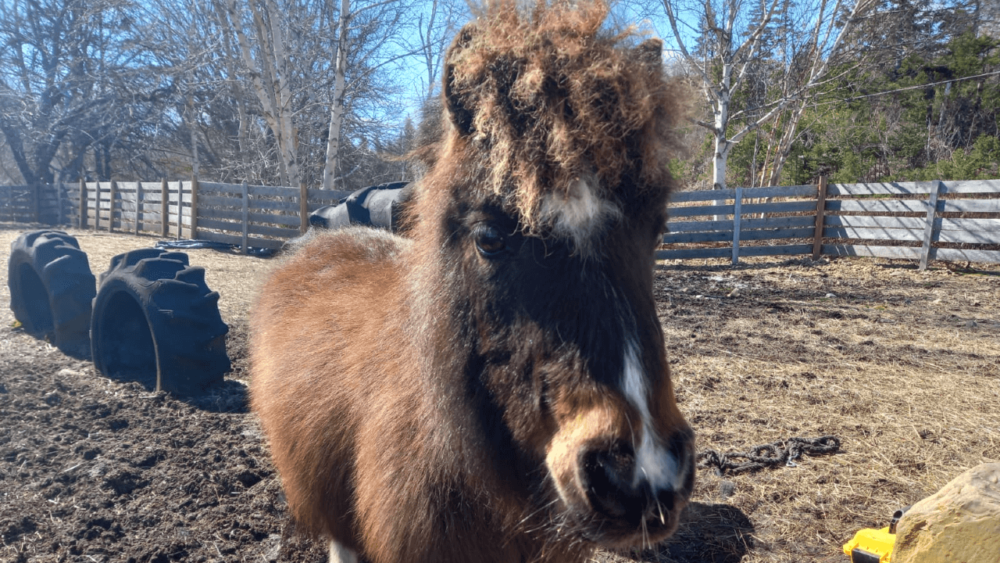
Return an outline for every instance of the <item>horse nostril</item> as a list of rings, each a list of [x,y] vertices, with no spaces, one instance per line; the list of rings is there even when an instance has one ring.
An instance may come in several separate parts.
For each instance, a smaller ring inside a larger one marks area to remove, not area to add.
[[[634,463],[634,455],[628,445],[620,444],[608,449],[584,450],[581,455],[581,480],[588,499],[595,510],[613,518],[623,518],[635,509],[636,496],[629,483]]]
[[[648,519],[659,519],[663,521],[669,513],[675,509],[676,494],[674,490],[669,488],[660,490],[655,493],[655,502],[651,503],[648,512]]]

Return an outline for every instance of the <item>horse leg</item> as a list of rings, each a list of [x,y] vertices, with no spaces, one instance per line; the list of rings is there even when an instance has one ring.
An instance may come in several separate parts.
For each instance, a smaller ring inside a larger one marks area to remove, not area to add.
[[[358,558],[355,552],[339,544],[339,543],[331,539],[330,543],[329,558],[329,563],[358,563]]]

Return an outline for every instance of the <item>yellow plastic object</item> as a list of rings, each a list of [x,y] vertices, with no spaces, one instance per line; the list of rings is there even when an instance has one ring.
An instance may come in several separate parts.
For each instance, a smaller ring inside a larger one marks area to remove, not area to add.
[[[850,557],[852,563],[891,563],[891,557],[894,544],[895,534],[890,531],[890,527],[879,529],[863,529],[856,533],[853,539],[843,545],[843,552]]]

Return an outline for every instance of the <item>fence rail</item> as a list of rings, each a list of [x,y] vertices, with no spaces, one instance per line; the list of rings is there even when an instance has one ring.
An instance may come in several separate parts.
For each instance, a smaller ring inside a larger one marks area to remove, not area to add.
[[[1000,180],[911,182],[901,183],[826,184],[825,178],[817,185],[752,188],[737,188],[678,193],[672,198],[667,233],[663,238],[664,248],[656,253],[659,259],[731,258],[736,265],[740,257],[814,255],[887,257],[919,260],[922,269],[931,260],[968,261],[1000,263]]]
[[[1000,180],[828,184],[823,180],[817,185],[807,185],[680,192],[671,197],[669,227],[657,259],[730,258],[735,265],[740,257],[813,255],[886,257],[919,260],[923,268],[929,260],[971,261],[1000,263]],[[279,248],[284,241],[306,231],[309,213],[347,197],[345,191],[195,181],[95,182],[41,186],[0,186],[0,221],[37,222],[138,233],[151,232],[165,237],[182,235],[250,247]]]
[[[299,187],[279,187],[192,181],[164,181],[157,182],[94,182],[32,186],[0,186],[0,221],[53,224],[69,224],[75,227],[137,233],[154,233],[164,237],[185,236],[255,247],[278,248],[286,240],[302,233],[308,226],[308,214],[323,206],[335,204],[350,192]]]

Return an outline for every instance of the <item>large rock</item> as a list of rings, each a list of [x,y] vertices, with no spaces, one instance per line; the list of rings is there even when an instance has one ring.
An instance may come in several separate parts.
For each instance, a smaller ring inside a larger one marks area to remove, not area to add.
[[[943,487],[938,493],[922,500],[911,507],[897,525],[895,546],[892,558],[893,563],[1000,563],[1000,463],[990,463],[978,466],[964,473]]]

